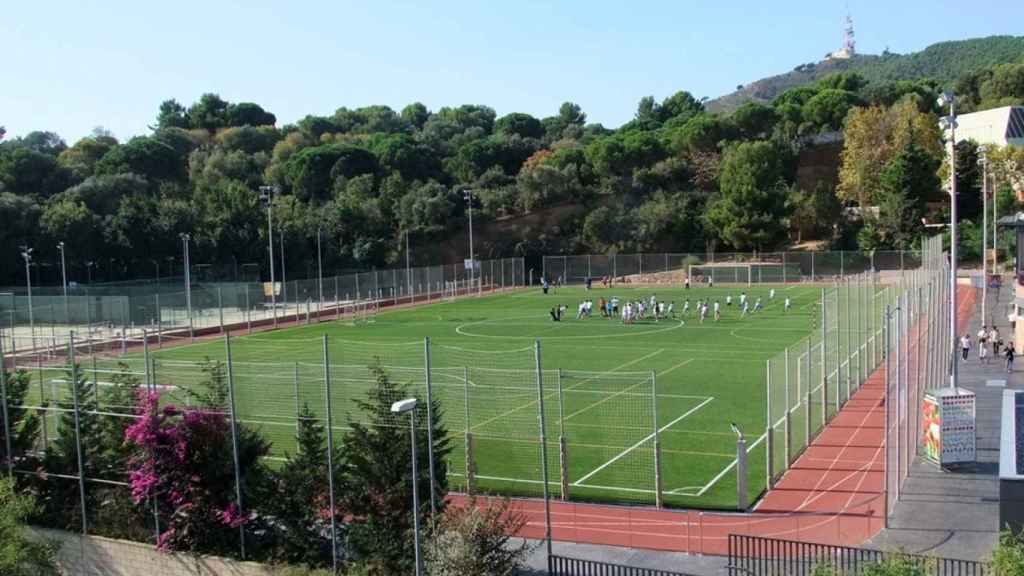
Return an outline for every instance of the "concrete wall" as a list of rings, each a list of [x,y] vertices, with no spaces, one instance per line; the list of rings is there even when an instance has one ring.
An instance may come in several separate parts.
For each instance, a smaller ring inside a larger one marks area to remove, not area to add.
[[[271,576],[275,571],[264,565],[248,562],[240,562],[224,558],[160,552],[153,546],[134,542],[110,539],[96,536],[83,536],[66,532],[41,529],[35,529],[40,536],[62,543],[58,556],[60,567],[65,574],[77,576]]]

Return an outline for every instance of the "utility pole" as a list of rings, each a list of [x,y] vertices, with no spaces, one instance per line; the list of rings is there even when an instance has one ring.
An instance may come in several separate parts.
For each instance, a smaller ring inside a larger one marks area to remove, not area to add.
[[[988,204],[988,180],[987,175],[988,171],[987,146],[982,145],[978,147],[979,158],[978,162],[982,170],[982,187],[983,209],[982,244],[983,269],[981,318],[982,326],[986,325],[987,311],[988,260],[987,256]]]
[[[69,307],[68,284],[66,270],[65,245],[65,241],[60,241],[57,245],[58,250],[60,251],[61,259],[61,268],[65,315],[65,320],[70,326]]]
[[[186,233],[180,233],[179,236],[183,243],[184,265],[184,277],[186,292],[186,303],[189,327],[189,333],[190,339],[194,338],[193,317],[192,311],[191,296],[190,265],[190,256],[189,251],[190,234]]]

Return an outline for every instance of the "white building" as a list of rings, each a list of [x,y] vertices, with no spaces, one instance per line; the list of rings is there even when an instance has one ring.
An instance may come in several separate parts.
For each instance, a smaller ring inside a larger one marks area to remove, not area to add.
[[[1010,144],[1024,147],[1024,106],[1006,106],[957,116],[957,140],[972,140],[980,144],[996,145],[1002,147]]]

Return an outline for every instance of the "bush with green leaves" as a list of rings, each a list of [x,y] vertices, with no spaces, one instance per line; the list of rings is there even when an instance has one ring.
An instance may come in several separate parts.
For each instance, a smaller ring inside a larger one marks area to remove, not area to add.
[[[465,505],[448,507],[438,520],[431,533],[431,537],[426,549],[426,572],[432,576],[459,576],[470,574],[481,576],[511,576],[520,572],[533,548],[525,539],[519,539],[513,536],[526,525],[526,516],[513,508],[508,497],[484,502],[472,497]]]
[[[11,479],[0,479],[0,574],[7,576],[57,576],[61,573],[57,569],[55,558],[58,547],[56,543],[43,540],[30,534],[26,525],[26,520],[35,514],[36,504],[32,496],[17,493]]]

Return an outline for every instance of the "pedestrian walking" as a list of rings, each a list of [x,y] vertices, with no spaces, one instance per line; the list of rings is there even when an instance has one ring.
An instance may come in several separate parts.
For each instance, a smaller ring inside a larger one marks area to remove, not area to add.
[[[1013,363],[1015,354],[1015,350],[1013,342],[1009,342],[1006,347],[1005,355],[1006,359],[1006,369],[1007,373],[1011,373],[1013,370]]]
[[[965,333],[960,339],[960,343],[962,355],[962,359],[966,361],[968,359],[969,353],[971,346],[971,339],[969,334]]]

